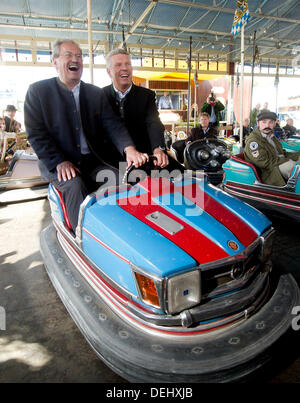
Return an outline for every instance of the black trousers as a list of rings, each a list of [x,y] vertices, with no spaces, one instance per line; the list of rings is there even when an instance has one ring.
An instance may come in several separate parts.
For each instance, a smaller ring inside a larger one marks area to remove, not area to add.
[[[82,155],[81,161],[79,166],[80,172],[76,177],[66,181],[63,180],[59,182],[57,178],[57,171],[52,172],[48,171],[44,164],[40,160],[39,165],[42,177],[52,183],[61,193],[66,207],[68,217],[74,233],[78,222],[79,209],[81,204],[88,194],[96,190],[106,182],[113,178],[112,184],[119,185],[119,171],[115,168],[100,162],[94,156],[90,155]]]

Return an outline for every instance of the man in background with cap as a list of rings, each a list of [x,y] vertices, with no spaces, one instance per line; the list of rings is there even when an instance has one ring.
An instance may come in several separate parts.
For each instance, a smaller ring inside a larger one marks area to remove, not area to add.
[[[19,132],[21,128],[21,124],[14,119],[17,110],[14,105],[7,105],[6,110],[3,111],[7,113],[5,114],[8,116],[4,116],[5,122],[5,130],[3,131],[9,132],[13,132],[17,133]]]
[[[277,116],[274,112],[263,110],[257,116],[257,122],[258,128],[251,133],[247,138],[244,152],[246,160],[261,169],[261,177],[263,183],[276,186],[284,186],[292,171],[297,161],[300,161],[300,151],[296,152],[287,152],[283,149],[280,141],[274,136],[274,132]]]

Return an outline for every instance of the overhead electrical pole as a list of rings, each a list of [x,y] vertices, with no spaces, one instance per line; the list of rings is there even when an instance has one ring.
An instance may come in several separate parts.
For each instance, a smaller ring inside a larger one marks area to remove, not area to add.
[[[187,115],[187,137],[189,134],[189,126],[190,108],[190,102],[191,84],[191,67],[192,49],[192,36],[190,36],[190,42],[189,53],[187,57],[188,71],[188,96]]]
[[[93,53],[92,34],[92,15],[91,4],[91,0],[87,0],[87,9],[88,29],[88,36],[89,56],[89,63],[90,79],[90,83],[93,84]]]

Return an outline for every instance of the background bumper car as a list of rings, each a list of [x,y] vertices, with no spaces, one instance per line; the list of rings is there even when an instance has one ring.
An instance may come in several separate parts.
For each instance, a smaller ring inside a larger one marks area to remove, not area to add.
[[[291,152],[295,152],[300,150],[300,135],[297,139],[297,136],[293,136],[288,139],[286,139],[283,141],[282,142],[282,146],[286,151]]]
[[[299,289],[292,276],[280,274],[273,270],[270,256],[274,231],[269,220],[260,212],[207,183],[206,179],[184,176],[169,178],[150,175],[133,186],[127,184],[103,189],[89,195],[81,205],[76,235],[72,235],[61,195],[53,186],[48,187],[53,223],[41,232],[41,250],[48,275],[66,307],[81,331],[96,353],[114,371],[131,382],[230,382],[248,378],[271,359],[273,346],[291,326],[291,309],[299,303]]]
[[[35,199],[47,197],[48,182],[42,179],[38,165],[38,158],[34,152],[23,150],[17,150],[14,154],[12,158],[8,163],[4,163],[5,167],[4,174],[0,176],[0,204],[3,204]]]
[[[266,214],[287,217],[294,220],[300,221],[300,165],[296,164],[290,177],[286,185],[282,187],[267,185],[261,182],[259,170],[252,164],[246,161],[243,152],[237,155],[234,155],[223,165],[224,177],[221,187],[228,193],[235,196],[261,210]]]
[[[47,193],[48,183],[41,178],[41,174],[38,165],[38,159],[36,155],[30,147],[27,141],[25,133],[16,134],[16,133],[1,132],[0,135],[1,150],[0,173],[0,204],[4,204],[40,198],[46,197]]]

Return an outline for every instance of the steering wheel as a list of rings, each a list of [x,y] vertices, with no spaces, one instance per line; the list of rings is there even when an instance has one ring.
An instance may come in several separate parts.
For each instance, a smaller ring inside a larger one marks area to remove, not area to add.
[[[209,172],[215,172],[220,170],[223,163],[229,158],[230,158],[231,154],[226,144],[222,141],[218,139],[212,138],[208,138],[210,139],[197,140],[187,145],[184,151],[184,156],[185,164],[186,168],[194,170],[203,170]]]
[[[127,168],[123,176],[122,180],[122,184],[127,184],[125,183],[134,184],[145,179],[146,177],[151,175],[151,170],[157,170],[161,169],[158,166],[154,165],[154,161],[158,159],[154,156],[150,155],[149,157],[149,161],[144,164],[140,167],[136,168],[134,164]]]

